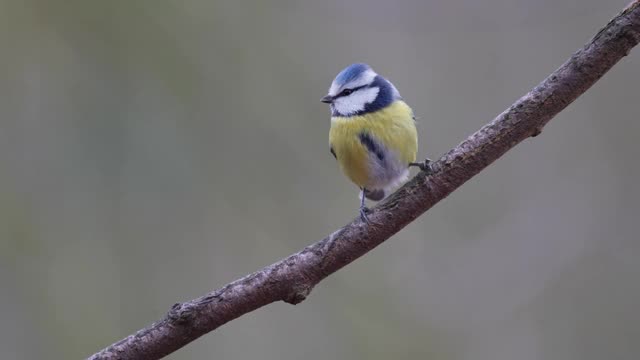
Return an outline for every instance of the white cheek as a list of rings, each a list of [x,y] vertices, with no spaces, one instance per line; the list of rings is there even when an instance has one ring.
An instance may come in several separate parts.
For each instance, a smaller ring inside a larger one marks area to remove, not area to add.
[[[334,106],[338,113],[342,115],[348,116],[363,110],[367,104],[374,102],[379,92],[379,87],[373,87],[359,90],[355,92],[348,96],[338,98],[334,102]]]

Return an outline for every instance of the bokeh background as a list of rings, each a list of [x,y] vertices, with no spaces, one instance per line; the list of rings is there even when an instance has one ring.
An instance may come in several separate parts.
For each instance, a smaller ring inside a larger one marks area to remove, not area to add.
[[[319,101],[337,72],[352,62],[365,61],[394,82],[419,117],[420,156],[438,157],[495,116],[553,71],[626,5],[629,0],[299,1],[232,1],[196,0],[167,1],[1,0],[0,5],[0,353],[1,359],[81,359],[163,316],[173,303],[196,297],[277,260],[327,235],[356,216],[357,189],[340,173],[328,150],[329,109]],[[171,355],[169,359],[418,359],[638,359],[640,352],[640,271],[638,158],[640,55],[637,49],[545,128],[541,136],[521,144],[385,244],[320,284],[307,301],[295,307],[280,302],[248,314]]]

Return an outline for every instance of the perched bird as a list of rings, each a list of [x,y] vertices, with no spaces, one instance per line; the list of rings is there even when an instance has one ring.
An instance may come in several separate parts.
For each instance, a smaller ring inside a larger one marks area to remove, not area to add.
[[[409,172],[408,166],[417,166],[424,170],[427,163],[415,163],[418,143],[416,127],[412,109],[403,101],[398,91],[393,84],[378,74],[368,64],[356,63],[347,67],[339,73],[333,81],[326,96],[320,100],[331,105],[331,125],[329,137],[330,149],[346,176],[360,188],[360,215],[364,221],[368,222],[367,214],[368,210],[365,206],[365,197],[374,201],[381,201],[392,188],[407,180]]]

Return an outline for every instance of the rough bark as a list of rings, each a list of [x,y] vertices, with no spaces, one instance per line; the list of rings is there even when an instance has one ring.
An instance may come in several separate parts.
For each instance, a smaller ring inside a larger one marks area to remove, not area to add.
[[[327,237],[280,261],[194,300],[175,304],[164,318],[93,355],[90,359],[158,359],[177,350],[201,336],[238,317],[273,302],[280,301],[296,304],[304,300],[317,283],[379,245],[433,206],[520,142],[541,132],[546,123],[588,89],[640,41],[640,0],[632,3],[595,35],[593,39],[542,82],[492,121],[433,163],[431,174],[421,172],[394,194],[380,204],[369,214],[370,224],[365,224],[358,218]]]

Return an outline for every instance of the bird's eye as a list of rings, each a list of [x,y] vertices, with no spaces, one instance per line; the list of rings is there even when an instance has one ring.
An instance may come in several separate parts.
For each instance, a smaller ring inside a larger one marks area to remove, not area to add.
[[[340,96],[347,96],[353,93],[353,89],[344,89],[340,94]]]

